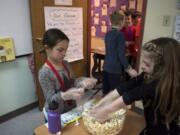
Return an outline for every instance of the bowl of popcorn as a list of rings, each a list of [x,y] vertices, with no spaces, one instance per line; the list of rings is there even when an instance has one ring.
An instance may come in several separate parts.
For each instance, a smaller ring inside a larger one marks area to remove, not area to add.
[[[112,114],[109,120],[103,123],[101,123],[97,121],[89,114],[89,110],[84,110],[83,114],[82,112],[82,117],[84,125],[88,132],[92,134],[93,135],[116,135],[122,130],[124,123],[126,114],[126,110],[125,109],[121,109]]]

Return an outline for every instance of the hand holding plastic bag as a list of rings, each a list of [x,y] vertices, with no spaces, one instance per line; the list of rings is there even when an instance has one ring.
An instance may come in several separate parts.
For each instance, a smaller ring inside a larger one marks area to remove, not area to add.
[[[76,79],[75,83],[75,87],[88,89],[92,89],[96,84],[97,83],[97,79],[93,78],[83,77]]]
[[[65,100],[70,100],[71,99],[76,100],[81,99],[81,98],[84,94],[84,88],[73,88],[75,87],[72,88],[65,92],[62,92],[62,98]]]

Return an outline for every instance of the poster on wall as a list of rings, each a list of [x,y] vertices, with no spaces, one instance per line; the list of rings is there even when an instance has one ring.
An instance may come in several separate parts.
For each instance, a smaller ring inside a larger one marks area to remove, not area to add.
[[[15,59],[14,44],[12,38],[7,37],[3,38],[0,37],[0,63],[10,61],[15,60]]]
[[[61,30],[69,37],[70,41],[68,49],[66,55],[65,59],[70,62],[83,59],[83,28],[82,8],[66,7],[46,7],[44,8],[45,16],[45,26],[46,30],[52,28],[57,28]]]
[[[110,7],[116,7],[116,0],[111,0],[110,3]]]
[[[95,7],[99,7],[100,5],[100,0],[95,0],[94,3]]]
[[[129,0],[129,9],[135,9],[136,7],[136,0]]]
[[[175,24],[174,37],[176,40],[180,42],[180,16],[176,16]]]
[[[91,2],[91,36],[99,37],[100,38],[104,38],[105,34],[111,29],[110,14],[115,10],[119,10],[121,6],[126,7],[127,7],[129,3],[127,0],[90,0]],[[132,5],[130,6],[134,7],[135,5],[135,3],[133,3],[137,0],[133,0],[131,3]]]

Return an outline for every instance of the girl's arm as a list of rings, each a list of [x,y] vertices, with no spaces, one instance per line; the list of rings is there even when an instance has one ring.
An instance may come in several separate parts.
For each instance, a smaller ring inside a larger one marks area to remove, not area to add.
[[[56,86],[56,82],[54,77],[54,80],[51,76],[50,71],[48,68],[44,67],[42,67],[41,70],[40,70],[38,75],[39,75],[38,77],[41,87],[43,91],[44,96],[47,103],[50,103],[53,99],[58,102],[62,101],[61,94],[59,88],[57,91]]]
[[[63,100],[67,101],[65,100],[72,100],[70,99],[76,100],[81,99],[81,98],[84,94],[84,88],[71,88],[65,92],[61,92],[61,98],[62,96]]]
[[[126,107],[126,105],[123,100],[122,96],[121,96],[118,98],[113,102],[109,105],[108,106],[107,111],[109,114],[114,112],[122,108]]]
[[[39,81],[45,97],[47,103],[49,103],[53,100],[57,101],[58,103],[62,101],[62,102],[66,100],[74,99],[75,100],[81,98],[84,94],[84,89],[82,88],[71,88],[65,92],[62,92],[60,88],[57,90],[56,86],[56,82],[57,80],[51,76],[50,71],[47,69],[43,69],[43,71],[40,71],[39,74]]]
[[[122,96],[118,98],[110,104],[108,105],[103,106],[95,109],[91,111],[91,115],[98,121],[103,123],[104,122],[109,119],[111,113],[115,112],[120,109],[126,107],[126,106],[123,100]]]
[[[141,85],[142,81],[143,83],[144,77],[144,73],[141,73],[141,74],[136,77],[135,77],[131,79],[126,82],[122,83],[116,88],[119,94],[119,95],[123,95],[124,92],[127,92],[132,90],[140,85]]]
[[[97,83],[97,79],[88,77],[81,77],[77,78],[74,82],[74,87],[78,88],[93,89],[93,88],[96,84]]]
[[[105,105],[112,102],[119,97],[120,97],[120,96],[116,89],[114,90],[108,94],[96,104],[94,108],[97,108],[103,105]]]

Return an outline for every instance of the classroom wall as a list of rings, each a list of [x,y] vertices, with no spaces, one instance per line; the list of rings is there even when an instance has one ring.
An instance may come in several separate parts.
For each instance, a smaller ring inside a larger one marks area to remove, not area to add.
[[[16,60],[10,62],[0,63],[0,116],[16,110],[22,107],[35,102],[37,99],[35,92],[35,82],[34,84],[33,76],[29,67],[27,57],[16,58]],[[16,47],[16,49],[18,45],[19,52],[17,49],[15,53],[19,55],[31,53],[30,49],[28,48],[32,48],[31,28],[30,24],[29,5],[29,0],[18,0],[14,1],[8,0],[1,0],[0,3],[0,15],[1,19],[0,36],[9,36],[13,38]]]
[[[15,55],[18,56],[22,55],[31,54],[33,51],[32,47],[31,28],[30,17],[29,4],[29,0],[0,0],[0,19],[1,17],[0,26],[0,37],[12,37],[15,44],[14,49],[15,47]]]
[[[7,113],[15,110],[34,102],[38,100],[37,99],[35,92],[35,85],[31,71],[28,66],[28,64],[27,57],[23,57],[21,58],[17,58],[15,61],[3,63],[0,64],[0,109],[0,116],[1,116]]]
[[[148,0],[147,10],[146,13],[145,26],[144,30],[143,43],[148,41],[152,39],[157,37],[164,36],[172,37],[173,35],[175,20],[175,16],[179,14],[180,14],[180,9],[179,11],[176,7],[177,0]],[[169,26],[163,26],[163,17],[165,16],[170,16],[170,22]]]

